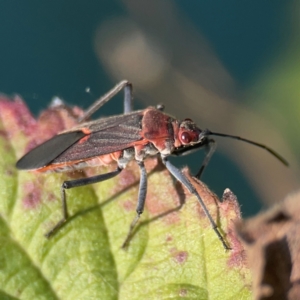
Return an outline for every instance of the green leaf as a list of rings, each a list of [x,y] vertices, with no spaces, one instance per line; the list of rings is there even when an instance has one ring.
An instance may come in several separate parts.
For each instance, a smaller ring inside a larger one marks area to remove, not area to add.
[[[0,100],[0,146],[2,155],[0,159],[1,176],[0,187],[2,198],[0,205],[0,293],[1,299],[194,299],[251,299],[250,287],[251,279],[245,263],[243,248],[233,234],[233,222],[240,214],[232,193],[227,192],[228,200],[216,207],[216,197],[201,182],[189,177],[205,202],[214,219],[218,219],[218,223],[232,250],[225,251],[208,221],[196,199],[173,180],[165,168],[155,159],[149,159],[146,163],[148,174],[148,191],[145,209],[125,251],[121,247],[128,233],[129,226],[135,216],[138,189],[139,171],[134,162],[117,177],[101,183],[67,190],[67,200],[70,217],[67,223],[49,240],[43,236],[61,219],[60,187],[63,181],[90,175],[104,173],[114,169],[112,165],[86,170],[86,173],[76,172],[65,174],[46,174],[34,172],[17,171],[14,166],[17,159],[36,145],[49,138],[59,131],[70,128],[76,123],[74,116],[81,113],[78,108],[70,109],[55,107],[47,110],[40,117],[38,121],[34,120],[21,100],[17,97],[13,102],[3,96]]]

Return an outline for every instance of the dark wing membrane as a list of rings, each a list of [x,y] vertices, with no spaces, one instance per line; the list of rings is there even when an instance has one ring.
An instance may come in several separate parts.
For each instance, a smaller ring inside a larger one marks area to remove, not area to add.
[[[105,130],[111,127],[115,127],[122,126],[129,128],[136,129],[141,129],[141,123],[143,116],[143,111],[135,111],[127,114],[111,116],[106,118],[101,118],[97,120],[81,124],[80,126],[76,128],[87,128],[93,132]]]
[[[84,124],[82,124],[81,129],[85,132],[91,131],[91,133],[86,135],[80,140],[72,145],[52,161],[53,164],[86,159],[119,151],[134,146],[135,142],[142,140],[141,131],[141,126],[142,114],[139,112],[134,112],[129,114],[114,116],[108,118],[100,119],[96,121]],[[80,127],[75,130],[80,130]]]
[[[54,137],[40,145],[35,148],[25,155],[15,164],[18,169],[24,170],[37,169],[45,166],[49,164],[62,153],[71,146],[79,140],[85,136],[85,133],[81,131],[72,131],[74,132],[69,132],[54,136]]]

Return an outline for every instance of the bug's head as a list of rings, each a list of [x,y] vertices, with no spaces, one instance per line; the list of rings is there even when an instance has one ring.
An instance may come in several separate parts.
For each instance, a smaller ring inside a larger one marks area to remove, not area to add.
[[[205,135],[201,129],[197,127],[197,125],[190,119],[184,119],[180,124],[178,135],[179,140],[183,146],[191,145],[200,143],[205,137]]]
[[[288,162],[280,155],[272,149],[267,146],[263,144],[252,141],[238,136],[220,133],[210,131],[209,129],[202,130],[190,119],[185,119],[179,124],[178,139],[181,145],[176,151],[173,151],[173,155],[177,155],[182,154],[187,151],[198,148],[206,144],[210,141],[214,141],[207,138],[210,136],[218,136],[236,139],[256,146],[265,149],[285,165],[288,166]]]

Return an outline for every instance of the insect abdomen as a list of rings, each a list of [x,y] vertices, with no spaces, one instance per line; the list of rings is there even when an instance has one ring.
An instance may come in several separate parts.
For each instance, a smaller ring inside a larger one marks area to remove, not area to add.
[[[94,157],[89,159],[83,160],[73,161],[62,163],[51,164],[42,168],[37,169],[34,171],[39,172],[45,173],[60,172],[68,172],[82,169],[88,167],[94,167],[99,166],[108,165],[116,161],[121,157],[122,153],[122,151],[118,151],[116,152],[104,155]]]

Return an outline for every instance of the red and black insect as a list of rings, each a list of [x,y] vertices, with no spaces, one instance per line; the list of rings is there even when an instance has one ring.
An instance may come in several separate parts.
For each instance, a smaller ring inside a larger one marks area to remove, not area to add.
[[[71,188],[100,182],[111,178],[119,174],[131,160],[135,160],[139,166],[141,176],[136,210],[137,214],[130,227],[129,237],[132,231],[144,209],[147,187],[147,175],[144,165],[144,160],[149,156],[159,155],[162,161],[171,174],[187,188],[190,192],[196,196],[210,223],[225,249],[229,249],[216,224],[195,188],[192,184],[180,170],[169,162],[168,157],[172,155],[178,156],[203,147],[207,148],[207,154],[196,176],[200,178],[216,147],[215,141],[209,137],[213,135],[234,138],[257,146],[267,150],[284,164],[288,165],[287,161],[267,146],[236,136],[212,132],[206,129],[200,130],[190,118],[180,121],[163,112],[163,106],[149,107],[144,110],[132,111],[132,85],[127,81],[121,81],[118,85],[94,103],[78,121],[80,125],[66,131],[62,132],[35,148],[25,155],[17,162],[16,167],[21,170],[35,170],[41,172],[53,171],[58,172],[63,172],[86,167],[107,164],[116,160],[118,166],[115,171],[105,174],[63,182],[61,187],[63,218],[45,235],[50,238],[67,220],[68,214],[65,190]],[[95,121],[85,122],[89,117],[122,89],[124,89],[124,114],[99,119]]]

